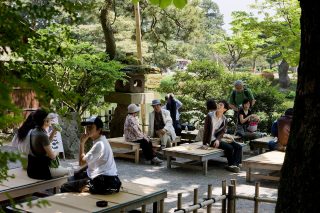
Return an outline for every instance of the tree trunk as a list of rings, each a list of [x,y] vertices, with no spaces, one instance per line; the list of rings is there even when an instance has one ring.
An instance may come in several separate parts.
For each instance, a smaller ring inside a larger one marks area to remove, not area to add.
[[[290,80],[288,75],[289,65],[286,61],[287,60],[283,59],[280,64],[278,69],[279,77],[279,83],[281,88],[288,88],[290,84]]]
[[[116,45],[112,27],[111,28],[111,23],[108,16],[109,12],[112,8],[112,0],[105,0],[105,4],[100,13],[100,21],[103,31],[105,39],[106,51],[106,52],[109,56],[111,60],[115,58],[116,54]]]
[[[300,59],[298,71],[298,81],[295,100],[293,121],[284,163],[282,168],[277,201],[276,212],[318,212],[320,208],[320,157],[319,159],[320,150],[320,76],[319,72],[320,68],[320,12],[320,5],[318,2],[306,0],[300,0],[300,5],[302,10],[301,23],[301,42]]]

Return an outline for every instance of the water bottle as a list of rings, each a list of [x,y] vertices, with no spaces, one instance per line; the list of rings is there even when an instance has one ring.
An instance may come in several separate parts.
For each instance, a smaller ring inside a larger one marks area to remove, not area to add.
[[[185,129],[186,132],[188,132],[188,124],[186,124]]]

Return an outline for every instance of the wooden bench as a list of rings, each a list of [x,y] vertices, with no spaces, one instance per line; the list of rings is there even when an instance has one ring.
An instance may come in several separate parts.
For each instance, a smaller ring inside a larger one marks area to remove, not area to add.
[[[275,176],[274,174],[280,171],[283,164],[284,159],[285,155],[285,152],[275,151],[270,151],[272,152],[267,152],[247,159],[242,162],[243,167],[247,169],[246,174],[246,181],[250,182],[252,178],[256,178],[279,181],[279,176]],[[270,171],[272,172],[267,175],[263,174],[260,172],[254,171],[256,170],[272,170]]]
[[[139,184],[132,183],[126,182],[122,182],[123,186],[121,187],[120,192],[108,195],[95,195],[87,193],[62,193],[32,201],[33,204],[35,204],[40,200],[46,200],[51,204],[48,206],[42,206],[41,208],[35,205],[29,207],[27,202],[15,207],[15,210],[21,210],[34,213],[43,213],[64,212],[69,213],[78,212],[100,212],[117,213],[126,212],[138,208],[142,207],[142,212],[145,213],[146,211],[146,206],[149,204],[153,204],[153,212],[157,212],[164,213],[164,200],[167,196],[167,191],[164,189],[160,189]],[[97,207],[96,202],[102,200],[108,202],[108,206],[104,207]]]
[[[267,137],[258,138],[250,141],[250,146],[254,149],[259,149],[259,154],[262,154],[264,149],[268,149],[268,142],[275,139],[273,138],[275,137],[269,136],[265,136]]]
[[[134,159],[135,163],[139,163],[140,146],[141,145],[137,143],[127,142],[124,139],[124,137],[118,137],[116,138],[109,138],[108,140],[112,148],[114,155],[114,157],[120,157],[130,159]]]
[[[49,180],[40,180],[32,179],[27,176],[27,172],[21,168],[16,168],[18,169],[12,169],[8,171],[9,176],[14,174],[15,178],[7,178],[9,179],[2,182],[1,181],[0,188],[0,201],[4,201],[9,199],[8,195],[12,198],[14,198],[22,196],[31,194],[37,192],[43,191],[47,189],[55,188],[56,189],[60,187],[63,183],[67,182],[67,176],[58,178],[56,178]]]
[[[131,142],[126,142],[124,138],[125,137],[118,137],[116,138],[109,138],[108,140],[112,148],[114,155],[114,157],[120,157],[130,159],[134,159],[135,163],[139,163],[140,153],[140,144]],[[153,138],[151,139],[154,148],[159,149],[160,147],[160,139],[158,138]],[[173,146],[177,146],[177,144],[180,139],[178,136],[174,142],[172,142]]]

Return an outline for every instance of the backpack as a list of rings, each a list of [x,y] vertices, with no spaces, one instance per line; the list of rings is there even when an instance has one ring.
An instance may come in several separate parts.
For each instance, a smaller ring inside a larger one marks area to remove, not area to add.
[[[236,103],[236,97],[235,99],[236,95],[236,91],[234,90],[233,89],[231,97],[233,101],[233,103]],[[244,88],[244,94],[246,97],[247,99],[250,95],[250,94],[247,88],[245,86]],[[252,100],[250,100],[250,104],[252,105]]]

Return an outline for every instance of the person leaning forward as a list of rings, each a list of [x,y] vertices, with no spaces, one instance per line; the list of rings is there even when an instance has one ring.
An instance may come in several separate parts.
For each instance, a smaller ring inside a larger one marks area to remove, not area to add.
[[[84,167],[80,171],[76,172],[73,177],[69,178],[68,182],[62,185],[61,192],[80,192],[85,191],[87,187],[91,193],[96,194],[108,194],[118,192],[121,186],[121,182],[117,174],[117,170],[112,151],[111,147],[106,137],[102,135],[103,124],[102,120],[98,117],[93,116],[80,123],[83,127],[84,125],[87,132],[82,134],[80,139],[79,158],[79,165]],[[84,153],[84,146],[90,137],[93,141],[93,145],[91,149],[86,153]]]
[[[173,126],[173,122],[169,111],[161,108],[161,105],[160,100],[156,99],[152,101],[152,106],[154,110],[149,115],[149,123],[148,136],[151,137],[159,137],[161,141],[161,148],[170,147],[171,147],[171,142],[175,140],[176,136],[176,134]]]

